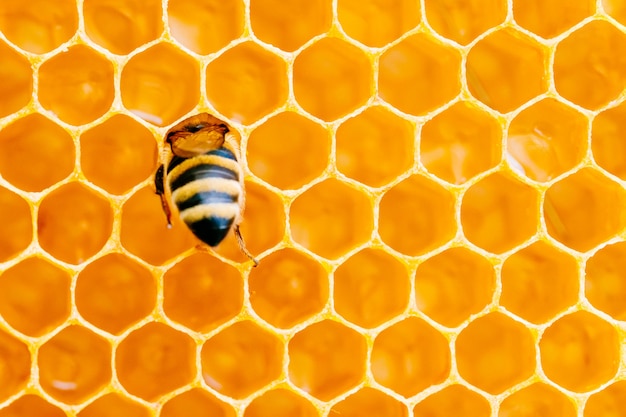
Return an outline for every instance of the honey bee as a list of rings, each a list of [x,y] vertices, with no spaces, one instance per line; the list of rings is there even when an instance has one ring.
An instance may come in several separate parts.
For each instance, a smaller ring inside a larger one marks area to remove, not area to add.
[[[239,161],[239,149],[237,137],[226,123],[207,113],[201,113],[186,119],[174,126],[166,133],[165,142],[171,149],[171,158],[165,158],[166,164],[161,164],[155,173],[155,187],[161,201],[168,225],[171,226],[172,213],[167,197],[176,204],[180,218],[198,239],[211,247],[218,246],[232,228],[241,250],[257,266],[258,262],[248,251],[239,229],[245,205],[245,194],[243,174]]]

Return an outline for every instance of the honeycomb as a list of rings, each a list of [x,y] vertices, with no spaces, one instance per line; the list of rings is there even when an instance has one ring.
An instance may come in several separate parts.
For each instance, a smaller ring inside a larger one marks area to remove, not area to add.
[[[626,416],[626,125],[626,2],[619,0],[291,0],[2,0],[0,11],[0,305],[0,417],[177,417],[357,417],[423,417]],[[241,231],[260,264],[256,269],[239,251],[233,235],[214,251],[201,248],[179,219],[168,230],[153,183],[164,133],[173,123],[203,111],[229,121],[240,133],[248,202]]]

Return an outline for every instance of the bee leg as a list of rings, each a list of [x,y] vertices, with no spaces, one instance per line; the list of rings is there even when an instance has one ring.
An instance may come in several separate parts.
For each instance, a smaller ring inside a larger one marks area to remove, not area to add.
[[[234,226],[234,232],[238,242],[241,251],[254,263],[254,267],[258,266],[259,262],[253,257],[247,249],[244,241],[242,236],[240,232],[239,225],[235,225],[237,226]]]
[[[168,228],[171,227],[171,218],[172,216],[170,207],[165,196],[164,175],[164,166],[162,163],[157,170],[155,176],[155,182],[156,194],[160,197],[163,210],[165,214],[167,222]]]

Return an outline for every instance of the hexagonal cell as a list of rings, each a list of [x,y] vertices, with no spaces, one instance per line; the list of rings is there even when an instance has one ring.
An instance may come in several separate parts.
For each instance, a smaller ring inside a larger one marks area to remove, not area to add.
[[[592,121],[591,146],[594,160],[599,166],[623,180],[626,180],[626,144],[622,139],[622,133],[626,127],[626,103],[599,113]]]
[[[251,321],[241,321],[232,325],[205,342],[201,352],[202,375],[207,385],[219,392],[234,399],[242,399],[277,379],[281,375],[284,352],[283,342],[274,335]]]
[[[626,194],[620,185],[591,168],[584,168],[554,184],[546,191],[543,207],[546,225],[548,233],[554,238],[565,245],[577,251],[585,252],[606,241],[616,234],[623,230],[626,225],[626,219],[623,215],[621,209],[626,203]]]
[[[150,176],[156,168],[157,150],[157,145],[151,132],[128,116],[119,114],[112,117],[101,124],[83,133],[80,138],[81,160],[81,169],[89,181],[113,194],[121,195]],[[106,158],[101,157],[106,154]]]
[[[0,276],[0,313],[11,327],[31,337],[38,337],[57,327],[69,316],[71,307],[70,294],[70,287],[71,279],[68,273],[44,259],[36,257],[30,257],[7,269]]]
[[[0,345],[2,348],[0,351],[0,369],[2,369],[0,376],[0,401],[4,401],[21,390],[26,384],[30,377],[31,359],[30,353],[27,345],[0,329]]]
[[[364,243],[370,239],[373,228],[373,222],[371,204],[368,196],[336,179],[329,179],[312,187],[296,198],[291,205],[289,218],[292,236],[295,241],[319,255],[331,259],[336,259],[357,246]]]
[[[493,266],[489,261],[480,255],[465,248],[450,248],[428,259],[419,265],[415,274],[415,293],[417,308],[439,323],[449,327],[456,327],[468,320],[470,316],[479,312],[492,301],[493,294],[495,290],[496,278]]]
[[[415,416],[444,417],[459,415],[467,417],[487,417],[491,416],[491,408],[489,402],[483,397],[477,393],[459,384],[453,384],[429,396],[420,402],[416,404],[413,410]]]
[[[253,42],[245,42],[231,48],[209,63],[206,69],[206,91],[208,100],[222,114],[231,120],[245,124],[252,124],[284,104],[288,95],[287,64],[278,56],[272,53]]]
[[[259,266],[251,271],[248,279],[250,303],[257,314],[263,319],[275,327],[282,328],[289,328],[307,319],[322,310],[328,299],[329,286],[327,273],[323,267],[312,258],[293,249],[284,249],[273,253],[263,260]]]
[[[419,3],[408,0],[395,0],[382,2],[378,0],[357,1],[353,0],[340,0],[337,4],[337,11],[339,22],[347,35],[369,47],[383,47],[394,41],[410,30],[414,28],[420,23],[421,17]]]
[[[5,219],[12,219],[3,225],[3,233],[0,234],[0,262],[6,261],[14,257],[29,246],[33,237],[33,231],[30,205],[18,195],[3,187],[0,187],[0,218]]]
[[[329,320],[325,320],[309,326],[295,334],[289,342],[288,347],[289,355],[289,379],[298,388],[323,401],[328,401],[354,387],[365,377],[367,345],[362,335],[351,329],[339,323]]]
[[[606,20],[593,20],[569,35],[558,44],[556,48],[553,67],[555,87],[560,95],[576,104],[591,110],[595,110],[605,105],[620,96],[626,83],[626,60],[622,59],[626,52],[626,35]]]
[[[626,243],[621,242],[606,246],[598,251],[587,261],[585,277],[585,296],[593,306],[608,314],[616,320],[626,321],[626,307],[623,302],[626,296]]]
[[[336,138],[337,168],[345,175],[371,187],[381,187],[392,181],[411,167],[414,161],[414,153],[415,133],[413,125],[409,121],[400,118],[383,107],[377,106],[367,108],[364,112],[346,121],[337,129]]]
[[[507,15],[507,2],[503,0],[474,0],[470,1],[462,0],[455,0],[442,2],[438,0],[425,0],[425,10],[429,25],[437,32],[441,35],[462,45],[466,45],[470,43],[477,37],[489,29],[498,25],[504,21]]]
[[[626,3],[622,0],[601,0],[600,3],[604,12],[614,18],[622,24],[626,24]]]
[[[176,396],[168,400],[162,407],[159,417],[178,417],[182,416],[191,417],[235,417],[236,414],[231,405],[223,402],[204,390],[199,388],[195,388]]]
[[[535,357],[535,342],[529,329],[520,323],[515,321],[503,314],[497,312],[488,314],[472,321],[459,335],[456,341],[456,356],[459,373],[466,381],[478,388],[495,395],[499,394],[530,377],[534,373],[536,364]]]
[[[0,60],[4,63],[0,69],[0,78],[4,81],[0,86],[0,96],[4,98],[0,104],[0,117],[5,117],[19,110],[29,103],[32,95],[32,87],[33,73],[30,62],[23,56],[18,53],[3,42],[0,42]],[[0,26],[3,22],[2,13],[0,15]]]
[[[366,103],[371,96],[373,88],[372,65],[367,55],[361,50],[343,40],[326,37],[309,46],[296,57],[293,66],[293,79],[295,99],[305,111],[325,121],[333,121],[355,110]]]
[[[161,323],[153,322],[147,324],[131,333],[118,345],[115,358],[115,367],[119,381],[129,393],[148,401],[153,401],[170,392],[191,382],[196,374],[195,342],[187,335]]]
[[[460,102],[453,105],[425,123],[422,127],[420,145],[420,160],[427,170],[438,177],[452,184],[462,184],[475,176],[496,166],[502,158],[502,129],[498,120],[486,112],[468,102]]]
[[[328,164],[328,157],[330,153],[331,139],[329,132],[322,126],[294,112],[288,111],[272,117],[254,130],[250,135],[246,148],[248,165],[253,174],[274,186],[286,190],[297,189],[321,175]]]
[[[440,246],[454,237],[456,232],[455,211],[455,198],[449,191],[427,178],[420,175],[414,175],[397,184],[387,191],[380,202],[379,223],[379,234],[383,241],[393,249],[409,256],[417,256],[428,252]]]
[[[193,109],[198,103],[200,92],[200,83],[199,62],[173,45],[164,43],[159,43],[130,58],[122,70],[120,87],[122,101],[125,107],[133,113],[145,120],[157,126],[165,126],[172,123]]]
[[[543,241],[539,241],[511,255],[504,261],[501,272],[502,290],[500,297],[500,305],[504,307],[509,311],[526,320],[536,324],[544,323],[576,302],[578,298],[579,284],[578,264],[576,259],[564,252]]]
[[[578,311],[560,318],[544,331],[539,344],[542,368],[549,379],[563,388],[576,392],[586,392],[594,390],[614,377],[619,367],[620,359],[620,339],[616,329],[609,323],[591,313],[584,311]]]
[[[547,98],[532,105],[521,112],[510,122],[507,138],[507,158],[514,160],[516,168],[521,168],[521,173],[531,179],[542,182],[548,181],[571,169],[582,160],[587,150],[588,130],[588,120],[584,115],[552,98]]]
[[[31,394],[27,394],[22,396],[4,408],[0,409],[0,417],[27,417],[34,416],[57,417],[65,417],[67,416],[65,412],[36,395]],[[80,417],[84,417],[82,413]]]
[[[197,332],[208,332],[230,319],[240,312],[243,302],[243,280],[239,272],[231,266],[206,253],[197,253],[186,258],[179,262],[166,272],[163,277],[163,310],[168,317]]]
[[[444,382],[449,374],[451,366],[451,352],[447,339],[439,332],[423,320],[416,317],[409,317],[384,330],[374,340],[371,357],[371,366],[373,377],[378,383],[391,389],[404,397],[409,398],[431,386]]]
[[[159,37],[163,29],[161,0],[84,0],[83,11],[85,22],[85,30],[90,39],[112,52],[121,55],[128,54],[138,47]]]
[[[461,221],[466,238],[474,244],[490,252],[499,254],[512,249],[532,237],[537,232],[538,216],[538,197],[536,189],[516,179],[501,173],[495,173],[472,185],[464,194],[461,209]]]
[[[505,28],[488,35],[471,48],[468,54],[466,68],[466,73],[468,88],[473,96],[491,108],[501,113],[507,113],[517,108],[533,98],[547,91],[548,79],[546,73],[547,51],[546,47],[520,32],[509,28]]]
[[[75,162],[75,149],[73,141],[68,132],[47,118],[39,114],[33,114],[19,119],[0,130],[0,172],[5,180],[22,190],[34,192],[41,191],[59,182],[72,173]]]
[[[113,75],[114,71],[112,63],[99,53],[84,45],[75,45],[44,62],[39,69],[39,84],[38,97],[41,105],[65,122],[74,125],[81,125],[93,121],[107,112],[111,105],[115,95]]]
[[[375,389],[369,387],[365,387],[334,405],[327,416],[332,417],[359,417],[364,415],[394,417],[408,417],[408,411],[405,405],[393,398]]]
[[[587,17],[595,14],[596,4],[595,0],[577,0],[561,4],[545,2],[540,0],[531,0],[522,3],[518,2],[513,4],[513,14],[516,22],[522,27],[544,38],[551,38],[559,35]]]
[[[333,299],[336,312],[351,322],[365,328],[374,328],[404,312],[408,305],[410,293],[410,284],[407,269],[399,260],[379,249],[366,248],[352,256],[341,264],[334,273],[334,290]]]
[[[204,55],[216,52],[243,34],[245,20],[244,15],[244,4],[241,0],[225,2],[217,0],[210,0],[199,3],[195,0],[169,0],[167,7],[169,28],[172,35],[177,41],[187,48],[199,54]]]
[[[319,414],[314,405],[305,398],[287,389],[280,388],[271,390],[256,398],[248,405],[242,417],[265,417],[269,416],[278,417],[291,417],[295,416],[302,417],[318,417]]]
[[[90,397],[108,383],[111,377],[111,346],[107,340],[87,329],[77,325],[72,325],[64,329],[40,347],[38,353],[39,380],[43,389],[57,400],[70,404],[78,404]]]
[[[40,204],[37,222],[37,231],[40,245],[47,252],[61,261],[73,264],[80,264],[98,252],[104,245],[111,235],[113,219],[113,213],[108,201],[98,193],[77,182],[72,182],[61,187],[46,196]]]
[[[626,404],[623,400],[626,396],[626,381],[622,380],[623,381],[618,381],[610,385],[599,392],[590,396],[585,405],[584,412],[584,417],[603,417],[608,415],[612,415],[616,417],[622,417],[626,416]]]
[[[117,393],[113,392],[100,397],[81,410],[77,415],[79,417],[114,417],[121,416],[144,417],[149,417],[153,415],[148,408],[128,398]]]
[[[577,408],[573,401],[558,390],[544,383],[535,383],[510,395],[503,400],[499,407],[498,416],[509,416],[513,417],[520,416],[549,416],[572,417],[577,416]]]
[[[329,30],[332,22],[332,2],[328,0],[298,0],[287,2],[276,0],[250,0],[250,20],[254,34],[261,40],[288,52],[298,49],[312,38]],[[301,18],[306,15],[306,19]]]
[[[461,88],[459,79],[461,60],[459,51],[438,41],[424,33],[419,33],[406,38],[387,50],[380,58],[380,66],[378,83],[380,97],[401,111],[414,115],[423,115],[439,107],[452,99],[459,94]]]
[[[78,14],[75,0],[62,0],[52,3],[46,0],[37,0],[26,2],[18,0],[8,0],[3,2],[2,9],[0,13],[0,30],[9,41],[26,51],[38,54],[42,54],[51,51],[70,39],[76,32],[78,25]]]
[[[146,187],[139,190],[132,195],[122,207],[120,241],[125,249],[153,265],[160,265],[190,248],[198,242],[177,215],[172,218],[173,228],[167,228],[167,222],[158,198],[150,187]]]

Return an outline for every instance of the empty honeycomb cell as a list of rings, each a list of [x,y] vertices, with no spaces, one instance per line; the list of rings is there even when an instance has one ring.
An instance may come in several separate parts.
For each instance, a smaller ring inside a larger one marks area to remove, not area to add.
[[[448,249],[429,258],[418,266],[415,275],[415,296],[418,309],[439,323],[448,327],[457,327],[491,303],[496,283],[496,276],[492,264],[486,259],[480,255],[462,247]]]
[[[622,139],[622,135],[626,128],[626,103],[606,110],[600,113],[592,121],[591,148],[595,162],[602,168],[623,180],[626,180],[626,144]]]
[[[364,1],[348,0],[340,0],[337,4],[337,15],[342,28],[348,36],[370,47],[383,47],[399,38],[405,33],[416,27],[421,22],[419,2],[407,0],[395,0],[391,1],[371,0]]]
[[[4,63],[0,69],[0,78],[4,81],[0,86],[0,95],[3,99],[0,103],[0,117],[5,117],[17,111],[29,103],[32,95],[33,81],[33,73],[30,62],[23,56],[18,53],[3,42],[0,42],[0,60]],[[0,25],[2,24],[3,18],[0,10]]]
[[[168,317],[195,331],[202,332],[208,332],[235,316],[241,309],[243,301],[243,280],[240,274],[236,269],[206,253],[197,253],[186,258],[176,264],[163,275],[163,310]]]
[[[80,125],[91,122],[106,113],[112,104],[115,95],[113,75],[114,71],[112,63],[99,53],[86,45],[76,45],[52,57],[41,65],[39,69],[39,82],[38,97],[42,106],[54,114],[64,122],[74,125]]]
[[[21,390],[26,384],[30,376],[31,358],[28,346],[8,333],[0,329],[0,401],[4,401]]]
[[[514,161],[514,167],[521,170],[521,173],[531,179],[542,182],[548,181],[569,170],[579,163],[587,151],[588,129],[588,120],[584,115],[552,98],[548,98],[538,102],[520,112],[511,122],[508,130],[507,141],[507,159]]]
[[[0,186],[0,219],[11,219],[7,222],[4,222],[0,236],[0,262],[7,261],[28,247],[32,240],[33,236],[33,230],[30,206],[26,201],[16,194],[9,190]]]
[[[250,303],[257,314],[263,319],[275,327],[282,328],[289,328],[303,321],[322,310],[328,300],[329,286],[327,274],[324,268],[312,258],[292,249],[285,249],[271,253],[258,267],[251,271],[248,280]]]
[[[591,110],[595,110],[607,104],[618,97],[622,92],[626,83],[626,35],[610,23],[603,20],[594,20],[581,27],[560,42],[556,47],[553,66],[555,87],[560,95],[576,104]]]
[[[462,184],[475,176],[496,166],[502,158],[502,129],[497,119],[478,107],[468,102],[460,102],[453,105],[425,123],[422,128],[420,140],[420,159],[425,168],[431,173],[452,184]]]
[[[548,378],[559,386],[574,392],[586,392],[594,390],[614,377],[619,367],[620,357],[620,340],[615,327],[602,319],[586,311],[578,311],[562,317],[545,330],[539,342],[541,362],[543,370]]]
[[[408,417],[408,412],[407,407],[403,404],[395,399],[375,389],[369,387],[365,387],[334,405],[330,411],[327,417],[358,417],[366,415],[373,416],[398,417]]]
[[[121,98],[125,108],[145,120],[157,126],[165,126],[172,123],[190,111],[197,105],[200,93],[200,83],[199,62],[173,45],[165,43],[159,43],[131,57],[122,70],[120,84]]]
[[[294,51],[298,49],[312,38],[329,30],[332,22],[332,0],[296,0],[285,3],[279,0],[250,0],[250,19],[253,31],[256,37],[262,41],[270,44],[288,52]]]
[[[138,47],[159,37],[163,30],[162,11],[162,2],[158,0],[84,0],[83,7],[83,14],[85,21],[85,31],[92,41],[114,53],[122,55],[130,53]]]
[[[177,215],[172,216],[172,228],[168,228],[166,218],[158,198],[152,189],[146,187],[135,192],[126,202],[122,208],[120,242],[125,249],[144,260],[154,265],[160,265],[190,248],[198,242]]]
[[[167,5],[168,19],[169,28],[172,35],[179,43],[198,54],[205,55],[216,52],[241,36],[244,28],[244,4],[241,0],[225,2],[217,0],[212,0],[200,2],[193,0],[170,0]]]
[[[623,0],[601,0],[600,4],[601,4],[603,11],[615,19],[623,25],[626,23],[626,2]]]
[[[80,264],[100,251],[111,235],[113,219],[113,213],[108,201],[100,194],[86,187],[78,182],[72,182],[58,188],[46,196],[40,204],[37,222],[37,228],[39,243],[43,249],[57,259],[72,264]]]
[[[20,397],[10,404],[1,409],[0,410],[0,417],[30,417],[34,416],[47,417],[65,417],[68,415],[59,408],[49,403],[37,395],[28,394]],[[81,413],[80,417],[84,417]]]
[[[414,115],[422,115],[434,110],[452,99],[460,93],[460,82],[459,77],[461,61],[461,56],[458,50],[442,43],[428,35],[423,33],[418,33],[404,39],[399,43],[386,50],[384,54],[380,57],[378,83],[380,98],[402,111]]]
[[[374,341],[371,356],[371,369],[375,380],[382,385],[391,389],[404,397],[409,398],[433,385],[439,384],[445,381],[449,374],[451,365],[451,353],[448,340],[438,331],[421,319],[414,317],[409,317],[404,320],[394,324],[380,333]]]
[[[109,341],[82,326],[72,325],[62,330],[40,347],[38,354],[39,380],[43,389],[57,400],[70,404],[78,404],[89,398],[109,382],[111,375],[111,347]]]
[[[505,28],[492,33],[479,41],[470,50],[467,57],[466,72],[468,88],[473,96],[491,108],[501,113],[507,113],[517,108],[533,98],[547,91],[548,79],[545,66],[547,59],[547,49],[541,44],[518,31],[509,28]]]
[[[158,417],[179,417],[183,416],[190,417],[235,417],[236,413],[232,407],[216,398],[205,390],[199,388],[195,388],[169,399],[163,406]]]
[[[297,189],[318,177],[327,168],[331,144],[330,134],[320,125],[294,112],[289,111],[281,113],[268,119],[251,133],[247,144],[247,164],[254,175],[274,186],[284,190]]]
[[[546,191],[543,207],[544,215],[548,233],[558,241],[573,249],[583,252],[587,251],[604,242],[622,230],[626,225],[626,218],[621,210],[626,204],[626,194],[622,186],[611,180],[592,168],[584,168],[554,184]]]
[[[37,257],[30,257],[9,268],[0,275],[0,313],[11,327],[26,335],[34,337],[40,336],[59,326],[69,315],[71,306],[70,295],[70,283],[71,279],[68,273],[47,261]]]
[[[532,237],[537,232],[538,218],[538,197],[536,189],[514,178],[502,173],[495,173],[472,185],[464,194],[461,209],[461,221],[466,238],[471,242],[480,247],[493,253],[502,253],[512,249]]]
[[[507,2],[503,0],[474,0],[470,1],[462,0],[425,0],[425,10],[429,25],[441,35],[462,45],[467,45],[484,32],[504,22],[507,15]]]
[[[271,390],[256,398],[248,405],[242,417],[264,417],[268,416],[279,417],[318,417],[319,415],[314,405],[305,398],[287,389],[281,388]]]
[[[439,247],[454,237],[456,232],[455,211],[455,198],[450,192],[428,178],[418,175],[414,175],[397,184],[387,191],[380,202],[379,221],[378,231],[383,241],[393,249],[406,255],[415,256],[423,254]]]
[[[117,253],[110,253],[88,264],[78,275],[75,290],[75,304],[82,318],[101,329],[116,335],[120,334],[133,324],[150,314],[155,307],[157,292],[155,280],[149,270],[123,254]]]
[[[79,417],[116,417],[120,416],[137,417],[151,417],[152,415],[148,408],[118,393],[110,393],[100,397],[81,410],[77,415]]]
[[[118,114],[82,134],[80,140],[81,169],[87,179],[94,184],[113,194],[123,194],[153,174],[156,168],[157,150],[157,145],[151,132],[128,116]]]
[[[75,0],[62,0],[51,3],[46,0],[37,0],[25,2],[18,0],[8,0],[3,2],[0,14],[0,30],[8,40],[22,49],[32,53],[41,54],[51,51],[69,40],[76,32],[78,25],[78,13]]]
[[[616,320],[626,321],[626,305],[623,304],[626,297],[626,243],[621,242],[610,245],[608,245],[598,251],[587,261],[585,277],[585,296],[593,306],[606,313]]]
[[[278,56],[253,42],[244,42],[229,49],[209,63],[206,69],[206,92],[208,100],[221,114],[234,121],[246,124],[252,124],[283,105],[287,98],[288,92],[287,68],[285,62]]]
[[[283,364],[284,344],[277,336],[262,328],[252,321],[242,321],[234,324],[222,331],[205,342],[202,348],[201,355],[202,375],[207,385],[224,395],[237,399],[242,399],[274,381],[281,375]]]
[[[151,322],[127,335],[118,346],[115,355],[115,367],[119,381],[128,393],[148,401],[154,401],[166,394],[191,382],[196,374],[195,355],[196,344],[191,337],[164,324],[157,322]]]
[[[64,129],[40,114],[32,114],[23,118],[18,119],[13,123],[0,130],[0,172],[5,180],[24,191],[41,191],[62,180],[73,172],[75,161],[75,148],[71,137]]]
[[[491,394],[499,394],[530,377],[534,373],[536,364],[535,357],[535,342],[529,329],[503,314],[495,312],[482,316],[472,321],[459,335],[456,341],[456,355],[458,370],[462,378],[474,386]]]
[[[505,260],[502,266],[501,275],[502,287],[499,304],[509,311],[526,320],[536,324],[544,323],[575,303],[578,299],[579,283],[579,267],[576,259],[566,253],[543,241],[539,241],[514,253]]]
[[[367,345],[363,336],[355,331],[339,323],[329,320],[325,320],[309,326],[295,334],[288,344],[289,368],[289,379],[294,385],[311,395],[323,401],[327,401],[345,392],[359,384],[365,375]]]
[[[294,241],[309,249],[313,252],[328,259],[336,259],[359,245],[368,241],[371,237],[373,222],[371,204],[367,195],[336,179],[329,179],[314,186],[296,198],[291,205],[289,220]]]
[[[372,67],[368,56],[359,48],[343,40],[336,38],[323,38],[308,47],[298,54],[293,64],[293,86],[295,99],[303,109],[314,116],[326,121],[332,121],[344,116],[365,104],[372,95],[373,87]]]
[[[352,256],[341,264],[334,273],[333,299],[336,312],[349,321],[364,328],[373,328],[403,313],[408,305],[410,293],[410,284],[407,269],[400,261],[382,250],[366,248]]]
[[[498,417],[530,417],[539,416],[562,417],[573,417],[577,416],[577,411],[574,402],[558,390],[544,383],[535,383],[516,392],[504,399],[500,405],[498,413]]]
[[[624,402],[624,398],[626,398],[626,381],[622,380],[612,384],[600,391],[590,396],[585,405],[584,410],[584,417],[603,417],[607,416],[620,417],[626,416],[626,402]]]
[[[341,124],[336,133],[336,157],[338,170],[347,176],[371,187],[381,187],[392,181],[397,177],[408,170],[414,163],[414,152],[415,132],[412,124],[406,120],[400,118],[381,106],[368,108],[363,112]]]
[[[479,394],[459,384],[453,384],[427,397],[423,400],[415,405],[413,411],[415,416],[442,417],[449,417],[459,415],[467,417],[487,417],[491,416],[491,408],[489,402]]]
[[[546,2],[539,0],[532,0],[528,1],[519,1],[513,2],[513,14],[516,22],[522,27],[544,38],[551,38],[559,35],[587,17],[595,13],[596,3],[594,0],[578,0],[565,3],[556,3]]]

